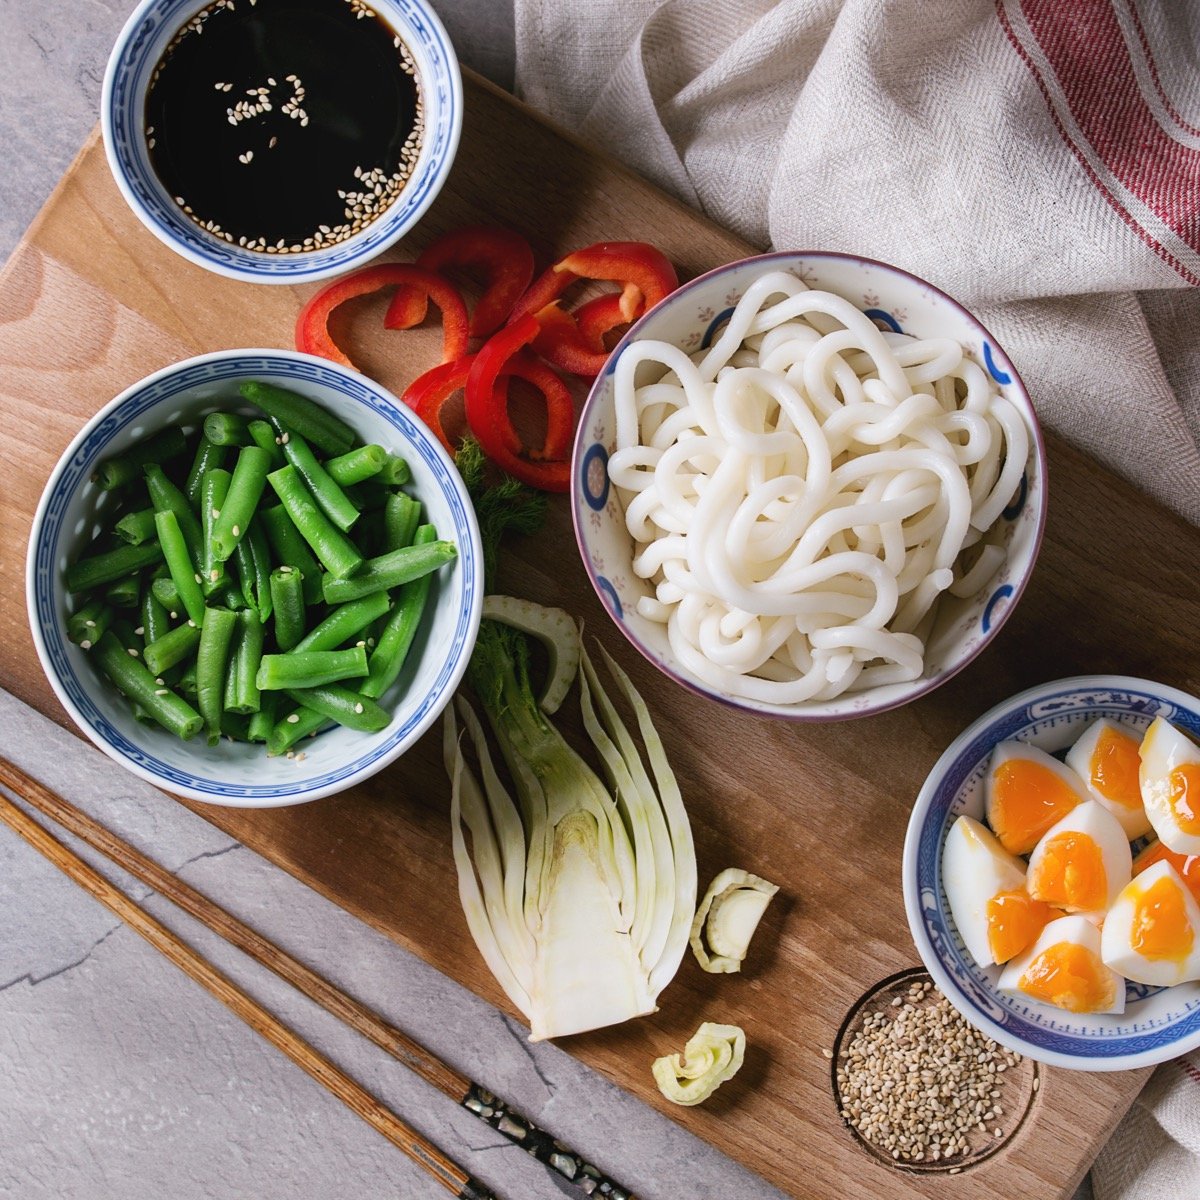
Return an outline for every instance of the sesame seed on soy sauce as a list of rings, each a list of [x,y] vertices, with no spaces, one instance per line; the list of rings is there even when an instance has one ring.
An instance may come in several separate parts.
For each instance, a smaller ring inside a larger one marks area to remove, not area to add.
[[[145,106],[146,142],[152,166],[169,194],[194,223],[225,241],[266,253],[297,253],[332,245],[355,235],[385,211],[402,192],[420,153],[424,114],[414,60],[403,40],[362,0],[216,0],[179,28],[153,72]]]

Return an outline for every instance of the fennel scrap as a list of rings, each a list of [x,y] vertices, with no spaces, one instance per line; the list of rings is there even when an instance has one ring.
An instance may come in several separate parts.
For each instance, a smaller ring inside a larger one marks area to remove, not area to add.
[[[744,870],[729,868],[719,873],[709,886],[694,917],[689,940],[696,959],[704,970],[711,973],[735,973],[740,971],[752,937],[770,901],[779,890],[778,886]]]
[[[738,1026],[704,1022],[686,1044],[683,1055],[675,1054],[656,1059],[651,1068],[660,1091],[669,1101],[682,1106],[693,1106],[707,1100],[719,1086],[735,1074],[743,1064],[746,1042],[744,1031]]]

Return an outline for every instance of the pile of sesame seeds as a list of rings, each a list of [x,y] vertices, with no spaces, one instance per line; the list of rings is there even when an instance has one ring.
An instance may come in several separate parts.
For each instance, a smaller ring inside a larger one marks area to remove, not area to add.
[[[978,1154],[982,1140],[997,1141],[1003,1137],[1005,1111],[1000,1101],[1004,1073],[1019,1065],[1023,1059],[971,1027],[929,981],[916,980],[885,1009],[866,1012],[861,1029],[843,1041],[835,1071],[842,1116],[864,1140],[898,1163],[941,1165]]]

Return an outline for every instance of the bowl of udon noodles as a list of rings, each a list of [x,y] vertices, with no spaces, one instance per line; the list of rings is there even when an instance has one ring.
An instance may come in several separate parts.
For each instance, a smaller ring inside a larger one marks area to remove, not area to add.
[[[1040,546],[1046,516],[1046,453],[1031,400],[1013,365],[992,334],[964,307],[928,282],[885,263],[841,253],[784,251],[733,262],[688,282],[641,318],[615,347],[583,407],[574,452],[570,500],[579,550],[596,592],[625,637],[664,673],[694,692],[755,713],[802,721],[837,720],[882,712],[924,695],[968,664],[994,638],[1024,591]]]

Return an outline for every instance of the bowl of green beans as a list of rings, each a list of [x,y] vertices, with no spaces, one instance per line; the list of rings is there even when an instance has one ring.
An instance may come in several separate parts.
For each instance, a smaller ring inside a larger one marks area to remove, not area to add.
[[[425,425],[385,390],[353,370],[304,354],[275,350],[232,350],[185,360],[139,381],[105,406],[77,435],[50,476],[33,521],[27,564],[27,601],[34,642],[50,685],[80,728],[107,754],[156,786],[200,801],[239,807],[271,807],[305,802],[343,790],[395,761],[430,727],[454,692],[473,648],[483,597],[482,559],[474,510],[457,470]]]

